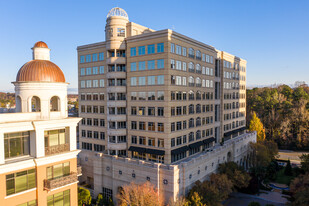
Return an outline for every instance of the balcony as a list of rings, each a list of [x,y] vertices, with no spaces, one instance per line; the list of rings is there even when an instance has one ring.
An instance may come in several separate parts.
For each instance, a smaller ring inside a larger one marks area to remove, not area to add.
[[[65,152],[70,151],[70,147],[69,143],[67,143],[65,144],[58,145],[47,147],[45,147],[45,155],[50,155],[57,154]]]
[[[44,180],[44,189],[48,190],[52,190],[69,184],[74,183],[78,181],[77,173],[75,172],[71,172],[69,175],[54,179],[49,180],[47,179]]]

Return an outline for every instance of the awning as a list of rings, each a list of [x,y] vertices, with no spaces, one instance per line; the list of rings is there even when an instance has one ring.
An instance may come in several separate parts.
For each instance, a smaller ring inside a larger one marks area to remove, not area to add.
[[[200,147],[202,144],[203,146],[203,141],[198,141],[200,142],[196,142],[189,145],[190,148],[192,149]]]
[[[189,150],[188,146],[185,146],[178,148],[171,151],[172,156],[173,155],[176,155],[187,151],[188,150]]]
[[[204,140],[203,141],[204,144],[208,144],[213,142],[216,140],[214,139],[216,138],[212,137]]]
[[[161,150],[153,149],[149,149],[147,148],[145,153],[157,155],[161,155],[161,156],[165,155],[165,151]]]
[[[141,153],[145,153],[146,151],[146,149],[144,148],[132,146],[131,145],[129,149],[127,150],[132,151],[133,151]]]

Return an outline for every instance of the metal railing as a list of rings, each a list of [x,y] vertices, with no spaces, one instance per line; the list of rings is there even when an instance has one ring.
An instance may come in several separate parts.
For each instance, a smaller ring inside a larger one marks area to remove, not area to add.
[[[71,172],[69,175],[61,177],[54,179],[49,179],[51,180],[45,179],[44,182],[44,187],[46,190],[50,190],[67,185],[78,181],[77,174],[76,172]]]
[[[63,144],[47,147],[45,147],[45,155],[51,155],[60,153],[65,152],[70,150],[70,146],[69,143],[65,143],[67,144]]]

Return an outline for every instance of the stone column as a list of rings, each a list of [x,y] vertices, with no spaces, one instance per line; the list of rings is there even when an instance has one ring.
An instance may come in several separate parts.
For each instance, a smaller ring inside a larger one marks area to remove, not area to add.
[[[36,129],[35,132],[35,143],[36,155],[35,157],[37,158],[46,156],[45,155],[45,145],[44,130],[42,129]],[[33,138],[32,136],[31,140]]]
[[[77,139],[76,134],[76,126],[71,126],[67,129],[69,129],[69,139],[70,147],[70,151],[76,150],[77,147],[76,144],[77,146],[76,137]]]

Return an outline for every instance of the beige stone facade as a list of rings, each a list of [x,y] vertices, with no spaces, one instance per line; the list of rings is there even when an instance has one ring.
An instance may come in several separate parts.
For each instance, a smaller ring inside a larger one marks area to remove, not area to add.
[[[210,173],[214,172],[219,162],[230,161],[235,161],[243,165],[248,158],[247,147],[248,142],[255,141],[255,133],[245,133],[245,91],[246,61],[208,45],[168,29],[155,31],[143,26],[130,22],[126,13],[121,8],[113,8],[107,17],[105,30],[106,34],[106,41],[77,47],[78,60],[80,115],[83,119],[80,125],[80,140],[79,144],[82,149],[80,156],[83,167],[83,182],[91,185],[95,194],[102,193],[106,197],[115,197],[117,188],[132,181],[141,182],[149,180],[162,190],[166,196],[174,198],[178,195],[184,195],[191,186],[193,182],[199,179],[205,179]],[[204,163],[211,164],[211,169],[205,170]],[[242,147],[241,151],[233,151],[238,147]],[[199,165],[203,165],[204,169],[198,169]],[[200,174],[195,177],[194,173]]]

